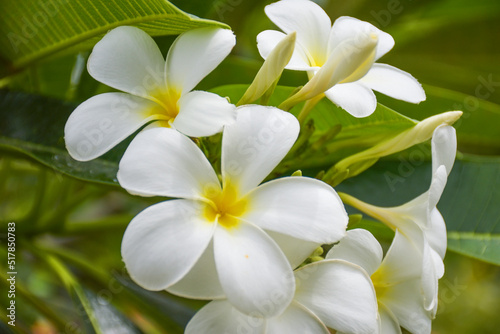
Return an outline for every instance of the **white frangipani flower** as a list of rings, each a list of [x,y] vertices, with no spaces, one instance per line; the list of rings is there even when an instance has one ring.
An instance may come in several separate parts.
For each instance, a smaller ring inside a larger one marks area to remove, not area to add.
[[[129,146],[120,163],[118,177],[121,186],[133,194],[154,195],[178,198],[153,205],[140,213],[132,220],[125,233],[122,244],[122,257],[131,276],[142,287],[152,290],[166,289],[172,293],[191,298],[204,299],[226,298],[241,312],[248,314],[255,312],[267,316],[278,314],[289,305],[296,287],[292,279],[292,267],[298,266],[319,244],[336,242],[344,236],[348,218],[342,203],[333,188],[318,180],[305,177],[285,177],[259,185],[283,158],[292,146],[299,133],[299,124],[294,116],[276,108],[260,106],[243,106],[238,109],[236,122],[224,128],[222,143],[222,185],[209,162],[198,147],[187,137],[172,129],[162,128],[149,129],[141,132]]]
[[[191,320],[186,328],[185,334],[205,333],[210,334],[230,333],[275,334],[329,334],[328,327],[343,333],[360,334],[379,334],[377,318],[377,304],[375,292],[369,276],[363,269],[356,265],[340,260],[327,260],[313,263],[305,266],[295,271],[294,276],[297,286],[294,298],[288,307],[281,313],[268,317],[263,317],[258,314],[243,314],[225,300],[212,301],[201,309]]]
[[[400,206],[387,208],[379,207],[365,203],[346,194],[340,194],[344,202],[377,219],[393,229],[398,230],[412,242],[419,249],[422,260],[422,286],[424,294],[425,308],[435,315],[437,307],[438,279],[444,275],[444,266],[443,261],[447,247],[446,226],[442,216],[436,207],[444,189],[455,159],[457,146],[455,129],[448,125],[441,125],[434,131],[432,139],[432,178],[429,190],[411,201]]]
[[[148,122],[156,121],[153,126],[172,127],[188,136],[199,137],[212,135],[221,131],[224,125],[234,121],[236,108],[224,98],[212,93],[200,91],[192,91],[203,78],[219,65],[235,45],[235,35],[229,30],[218,28],[204,28],[187,31],[177,38],[170,49],[165,62],[160,50],[152,38],[139,28],[123,26],[114,29],[104,36],[95,46],[89,58],[87,66],[89,74],[99,81],[122,92],[105,93],[92,97],[78,106],[69,117],[65,127],[65,139],[67,148],[71,156],[76,160],[87,161],[102,155]]]
[[[347,236],[343,239],[328,252],[326,259],[344,260],[359,265],[370,275],[377,297],[380,326],[380,333],[387,334],[402,334],[400,326],[415,334],[429,334],[431,330],[431,316],[425,308],[420,286],[420,273],[421,259],[419,252],[407,238],[397,230],[393,241],[383,261],[383,252],[379,243],[370,232],[362,229],[355,229],[347,232]]]
[[[418,81],[409,74],[389,65],[374,63],[394,47],[394,38],[369,23],[350,17],[339,17],[332,26],[330,18],[320,6],[310,0],[282,0],[264,7],[266,14],[275,24],[287,34],[295,31],[297,35],[297,44],[291,60],[286,68],[294,70],[307,71],[310,80],[295,97],[290,98],[289,104],[312,98],[316,95],[324,93],[330,100],[356,117],[367,117],[376,109],[376,98],[373,89],[391,97],[413,103],[418,103],[425,100],[425,93]],[[268,30],[259,34],[257,38],[259,51],[262,57],[266,58],[273,48],[284,37],[282,32]]]

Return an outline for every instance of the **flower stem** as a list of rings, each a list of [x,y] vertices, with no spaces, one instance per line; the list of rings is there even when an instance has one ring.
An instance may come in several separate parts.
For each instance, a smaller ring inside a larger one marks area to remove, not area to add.
[[[367,214],[383,223],[388,223],[386,217],[380,212],[382,208],[377,207],[364,202],[352,196],[342,192],[338,192],[338,194],[341,199],[343,203],[351,206],[366,214]]]
[[[298,120],[301,126],[312,110],[316,105],[324,96],[324,94],[320,94],[320,95],[306,101],[302,109],[297,117]]]

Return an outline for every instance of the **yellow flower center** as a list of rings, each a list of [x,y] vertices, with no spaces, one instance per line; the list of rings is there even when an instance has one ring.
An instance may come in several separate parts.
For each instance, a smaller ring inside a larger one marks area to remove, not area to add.
[[[377,300],[381,300],[389,288],[390,288],[391,284],[386,283],[385,275],[384,271],[380,269],[376,271],[371,275],[371,279],[376,293],[377,299]]]
[[[171,127],[172,122],[174,121],[179,112],[178,102],[181,96],[181,92],[173,88],[165,90],[159,90],[151,94],[152,99],[156,102],[156,106],[145,112],[147,117],[153,116],[158,121],[160,126]]]
[[[223,190],[212,193],[205,196],[209,201],[205,208],[203,213],[205,218],[209,221],[213,222],[217,221],[222,226],[228,229],[238,226],[238,217],[244,213],[248,206],[247,200],[243,199],[239,199],[236,188],[228,182],[223,188]]]

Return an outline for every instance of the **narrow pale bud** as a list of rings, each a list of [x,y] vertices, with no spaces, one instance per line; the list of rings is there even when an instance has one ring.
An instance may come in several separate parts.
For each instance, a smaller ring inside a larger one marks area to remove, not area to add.
[[[348,80],[348,82],[357,80],[366,74],[371,67],[374,61],[378,39],[377,35],[372,33],[364,33],[351,39],[346,40],[338,45],[329,56],[326,62],[300,91],[282,103],[281,109],[288,110],[298,103],[315,97],[323,93],[338,83]]]
[[[378,158],[402,151],[412,146],[419,144],[428,140],[432,137],[434,130],[439,126],[444,124],[451,125],[455,123],[462,115],[463,111],[452,111],[432,116],[421,121],[411,128],[404,131],[392,138],[378,144],[366,150],[353,155],[346,158],[337,163],[334,168],[337,173],[347,170],[349,170],[349,177],[355,176],[365,170],[361,168],[352,168],[355,164],[359,165],[365,161],[376,161]]]
[[[252,83],[248,88],[243,96],[239,101],[237,105],[249,104],[264,95],[267,90],[272,87],[275,82],[279,79],[285,67],[289,62],[293,54],[296,40],[296,33],[292,32],[282,39],[271,52],[264,62],[257,74]]]

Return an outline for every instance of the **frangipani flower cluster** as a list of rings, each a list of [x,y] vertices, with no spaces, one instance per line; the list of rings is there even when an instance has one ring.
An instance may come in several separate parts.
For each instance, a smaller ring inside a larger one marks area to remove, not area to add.
[[[394,38],[370,24],[351,17],[339,17],[332,26],[330,19],[320,6],[309,0],[282,0],[265,7],[265,12],[274,23],[287,34],[295,32],[298,36],[294,53],[286,68],[307,72],[310,80],[300,91],[283,103],[284,108],[288,108],[299,102],[323,95],[355,117],[366,117],[373,113],[376,107],[376,98],[373,89],[391,97],[413,103],[418,103],[425,100],[425,94],[420,84],[409,74],[389,65],[374,63],[394,47]],[[263,58],[267,57],[284,35],[281,31],[267,30],[257,36],[259,51]]]
[[[69,118],[65,130],[66,145],[71,156],[82,161],[97,158],[139,129],[120,161],[117,180],[131,195],[168,198],[138,213],[128,226],[123,237],[121,255],[131,278],[143,288],[155,291],[164,290],[181,297],[211,301],[192,318],[186,329],[186,333],[329,333],[329,328],[341,333],[401,333],[401,326],[414,333],[430,333],[430,323],[437,306],[437,281],[443,274],[443,259],[446,248],[446,227],[436,207],[455,159],[456,141],[452,123],[461,116],[458,111],[437,116],[344,161],[346,170],[355,163],[405,149],[432,136],[433,154],[433,178],[430,190],[410,203],[397,208],[383,209],[364,203],[346,194],[338,195],[332,186],[319,179],[302,176],[300,171],[289,176],[274,173],[299,136],[304,115],[298,119],[287,110],[303,100],[310,110],[324,95],[356,117],[366,117],[375,110],[376,102],[372,89],[416,104],[426,98],[421,86],[412,76],[388,65],[374,63],[393,47],[394,39],[366,22],[344,16],[333,23],[321,8],[309,0],[283,0],[266,7],[266,14],[287,34],[267,30],[258,36],[258,49],[266,61],[236,107],[227,99],[212,93],[194,90],[197,84],[227,56],[235,44],[233,32],[219,28],[194,29],[181,34],[172,45],[165,60],[151,37],[136,27],[120,27],[110,31],[95,47],[88,61],[88,72],[97,80],[123,92],[103,93],[83,102]],[[348,218],[343,201],[380,220],[395,230],[395,237],[385,258],[379,243],[367,230],[347,230]],[[261,98],[266,102],[272,93],[284,68],[307,71],[310,81],[278,107],[245,104]],[[215,160],[204,145],[206,136],[222,133]],[[325,244],[331,248],[324,258],[309,257]]]

